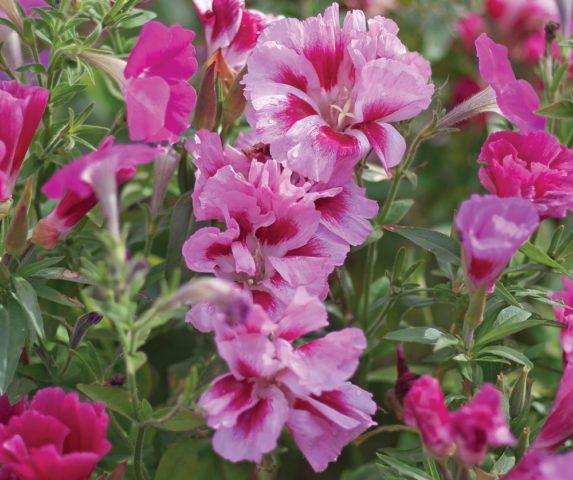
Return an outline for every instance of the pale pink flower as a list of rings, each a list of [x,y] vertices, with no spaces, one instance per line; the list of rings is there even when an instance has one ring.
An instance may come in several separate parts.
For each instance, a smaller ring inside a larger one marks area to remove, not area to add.
[[[387,170],[399,163],[405,150],[405,142],[401,134],[390,123],[411,119],[429,106],[434,88],[430,82],[430,65],[417,53],[409,52],[397,36],[398,28],[393,21],[380,17],[366,21],[363,11],[356,10],[348,13],[341,28],[338,5],[334,3],[324,14],[301,21],[294,19],[280,19],[266,28],[248,62],[248,73],[244,80],[246,96],[250,103],[246,118],[265,144],[269,142],[272,156],[293,171],[314,181],[344,183],[351,178],[354,166],[373,149]]]
[[[295,347],[292,342],[327,325],[326,309],[318,299],[310,297],[303,289],[299,289],[283,316],[273,323],[260,307],[255,305],[245,323],[234,326],[228,324],[215,326],[218,351],[229,367],[230,373],[217,378],[198,402],[206,411],[208,425],[216,430],[213,440],[214,451],[232,462],[247,460],[258,462],[276,447],[279,436],[285,425],[315,471],[323,471],[329,463],[337,458],[342,448],[374,423],[371,418],[376,409],[370,394],[347,382],[358,366],[358,358],[366,346],[364,334],[358,329],[348,328]]]
[[[143,145],[113,145],[113,137],[108,137],[98,151],[84,155],[61,168],[42,186],[42,191],[49,199],[61,199],[55,209],[36,226],[32,237],[34,242],[49,249],[54,247],[59,239],[65,237],[74,226],[99,202],[106,216],[117,214],[113,199],[115,199],[117,187],[131,179],[135,174],[137,165],[152,162],[159,154],[159,150]]]
[[[244,0],[193,0],[201,22],[204,28],[207,47],[207,56],[211,57],[216,51],[220,49],[227,65],[236,71],[240,71],[245,65],[248,57],[256,45],[258,37],[265,27],[275,19],[272,15],[268,15],[253,9],[246,9]]]
[[[484,32],[475,42],[479,64],[480,75],[495,91],[497,103],[503,115],[523,132],[534,130],[543,130],[546,122],[544,117],[540,116],[535,113],[539,108],[540,104],[539,97],[531,85],[526,80],[517,80],[508,57],[508,51],[506,47],[495,43]]]
[[[88,480],[99,460],[110,450],[111,446],[106,437],[108,422],[104,404],[80,402],[77,393],[66,393],[60,388],[46,388],[37,392],[29,406],[13,416],[4,424],[0,425],[0,479],[35,480],[55,480],[63,478],[74,480]]]
[[[539,225],[539,217],[534,206],[530,201],[520,198],[512,197],[502,198],[491,195],[482,196],[472,195],[470,199],[462,203],[455,219],[456,226],[462,240],[464,267],[472,289],[483,287],[490,293],[495,289],[495,283],[512,257],[527,240]]]
[[[190,115],[196,104],[196,91],[187,81],[197,71],[197,63],[192,42],[195,36],[194,32],[175,25],[168,27],[155,20],[144,25],[139,38],[129,57],[124,73],[127,82],[124,86],[129,134],[131,141],[160,142],[174,143],[178,141],[181,133],[190,126]]]
[[[455,451],[456,455],[465,465],[479,465],[485,458],[488,446],[498,447],[515,444],[515,440],[511,434],[503,413],[501,393],[489,384],[485,384],[474,398],[455,412],[448,412],[443,393],[438,380],[426,375],[414,382],[405,398],[404,405],[404,415],[405,423],[418,428],[425,446],[434,457],[441,458],[447,457]]]
[[[557,139],[550,134],[543,131],[520,134],[516,132],[503,131],[491,134],[483,146],[479,158],[484,165],[480,168],[479,174],[482,185],[491,193],[501,197],[522,197],[532,201],[541,217],[563,218],[573,207],[573,150],[561,145]]]
[[[404,420],[407,425],[417,427],[420,432],[424,445],[433,456],[438,458],[450,456],[453,451],[453,441],[449,430],[450,420],[450,415],[445,403],[444,395],[439,383],[436,379],[428,375],[424,375],[413,383],[404,399]]]
[[[482,463],[487,453],[488,446],[498,447],[510,445],[514,445],[516,442],[509,429],[503,411],[501,393],[492,385],[486,383],[472,400],[451,415],[450,427],[451,437],[456,446],[456,456],[465,464],[469,465]]]
[[[20,169],[43,115],[48,101],[49,91],[39,87],[29,87],[14,81],[0,81],[0,118],[2,119],[0,127],[0,201],[6,200],[10,198],[17,180]]]
[[[388,13],[398,7],[398,0],[344,0],[345,6],[349,9],[358,9],[362,10],[369,16],[383,15]]]

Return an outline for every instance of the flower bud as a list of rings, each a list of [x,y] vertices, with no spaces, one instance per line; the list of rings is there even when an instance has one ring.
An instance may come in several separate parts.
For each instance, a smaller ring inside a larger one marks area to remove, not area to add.
[[[413,384],[420,376],[410,370],[406,362],[404,352],[402,345],[398,345],[396,350],[397,356],[397,379],[395,385],[395,396],[399,403],[402,404],[405,397],[411,388]]]
[[[510,416],[512,419],[516,419],[528,413],[531,397],[531,384],[528,380],[530,369],[526,367],[524,367],[518,379],[513,387],[510,397],[509,403],[510,407]]]
[[[10,210],[13,203],[12,197],[7,199],[3,201],[0,201],[0,221],[4,218],[6,217]]]
[[[196,130],[203,129],[213,130],[215,128],[218,110],[218,104],[216,88],[216,67],[215,63],[211,63],[205,68],[199,92],[193,122],[193,126]]]
[[[530,439],[531,429],[526,427],[523,430],[518,440],[518,443],[516,447],[516,456],[519,460],[525,453],[528,449],[530,444]]]
[[[70,337],[70,348],[75,351],[79,346],[82,340],[85,336],[90,328],[98,323],[102,320],[103,316],[96,312],[89,312],[78,319]]]
[[[3,10],[7,17],[18,29],[21,32],[23,28],[23,20],[19,10],[14,0],[0,0],[0,10]]]
[[[117,84],[122,91],[126,88],[127,82],[124,73],[126,66],[126,62],[110,55],[88,51],[82,51],[79,56],[88,63],[94,66],[112,78]]]
[[[154,165],[153,192],[151,203],[151,214],[154,219],[159,215],[167,190],[169,183],[179,164],[181,157],[175,150],[171,149],[155,161]]]
[[[32,194],[32,181],[31,179],[27,181],[26,186],[16,206],[14,215],[9,225],[4,244],[6,253],[17,256],[21,255],[25,251],[28,233],[28,211],[30,206]]]

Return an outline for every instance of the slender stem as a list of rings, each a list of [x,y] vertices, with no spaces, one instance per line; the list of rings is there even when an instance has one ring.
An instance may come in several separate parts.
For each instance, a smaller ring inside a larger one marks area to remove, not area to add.
[[[487,295],[485,286],[484,285],[470,294],[470,302],[464,318],[463,333],[464,344],[466,351],[470,351],[473,346],[473,340],[475,329],[482,323],[485,310],[486,300]]]
[[[135,446],[134,453],[134,466],[136,478],[138,480],[147,480],[148,476],[143,463],[143,450],[145,435],[146,427],[143,423],[138,428]]]
[[[437,464],[440,471],[440,476],[441,476],[443,480],[453,480],[453,477],[448,467],[447,460],[442,460],[440,461],[436,461]]]
[[[375,243],[370,243],[367,247],[366,260],[366,264],[364,268],[363,295],[362,316],[363,322],[363,326],[365,329],[368,325],[368,323],[370,300],[370,289],[372,281],[374,271],[373,265],[375,262]]]

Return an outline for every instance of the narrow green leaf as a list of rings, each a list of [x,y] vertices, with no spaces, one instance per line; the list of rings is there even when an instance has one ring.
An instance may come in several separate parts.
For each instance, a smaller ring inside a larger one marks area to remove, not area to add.
[[[35,290],[29,282],[23,278],[14,276],[13,279],[13,283],[16,291],[13,295],[15,299],[19,302],[27,318],[29,326],[29,334],[33,333],[42,339],[44,336],[44,328],[42,315]]]
[[[441,339],[445,340],[449,343],[454,344],[459,342],[457,338],[442,330],[434,327],[411,327],[391,332],[383,337],[388,340],[403,342],[426,344],[432,345],[437,343]]]
[[[396,458],[389,456],[390,455],[377,454],[378,457],[382,463],[382,464],[387,466],[401,475],[400,478],[406,479],[417,480],[432,480],[430,476],[423,471],[404,462]]]
[[[8,388],[14,376],[19,360],[21,354],[21,350],[26,338],[26,325],[24,317],[24,313],[20,311],[19,305],[10,302],[5,306],[0,305],[0,395],[4,394]]]
[[[489,354],[507,359],[513,362],[527,367],[531,369],[534,365],[524,354],[510,347],[500,345],[490,346],[481,349],[479,352],[478,359],[483,355]]]
[[[573,279],[573,275],[561,264],[552,258],[536,246],[530,242],[526,242],[519,250],[524,254],[530,259],[537,263],[550,267],[569,277],[569,278]]]
[[[458,243],[451,238],[441,233],[431,230],[421,228],[392,225],[385,225],[384,229],[397,234],[409,240],[424,249],[431,252],[439,259],[456,265],[460,265],[460,252]]]
[[[193,475],[192,472],[196,471],[199,459],[198,457],[199,441],[194,439],[188,439],[171,444],[161,458],[154,480],[188,480]]]
[[[545,320],[530,319],[516,323],[505,324],[501,326],[493,328],[484,335],[478,338],[475,347],[479,349],[482,346],[502,339],[510,336],[520,331],[530,328],[542,325],[549,325]]]
[[[174,417],[163,423],[155,425],[157,429],[176,432],[183,432],[193,430],[205,424],[205,419],[192,411],[188,410],[179,411]],[[155,419],[159,419],[166,416],[170,413],[171,408],[165,407],[154,412],[153,417]]]
[[[134,421],[135,416],[132,405],[130,401],[128,392],[125,388],[119,387],[94,385],[81,384],[77,385],[78,391],[80,391],[92,400],[106,403],[107,408],[125,417]]]
[[[390,224],[396,224],[400,222],[407,214],[411,208],[414,204],[414,199],[401,199],[393,202],[384,220],[385,223]]]

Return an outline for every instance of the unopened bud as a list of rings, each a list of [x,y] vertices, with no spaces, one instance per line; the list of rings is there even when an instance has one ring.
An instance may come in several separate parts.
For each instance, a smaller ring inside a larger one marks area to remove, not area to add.
[[[216,63],[210,63],[205,69],[202,79],[198,95],[193,122],[193,126],[196,130],[203,129],[213,130],[216,124],[218,109],[218,104],[216,86]]]
[[[96,312],[89,312],[78,319],[70,337],[70,348],[75,351],[79,346],[82,340],[85,336],[90,328],[98,323],[102,320],[103,316]]]
[[[515,451],[517,459],[520,459],[525,453],[528,449],[530,444],[530,436],[531,432],[530,428],[525,427],[523,430],[518,440],[518,444]]]
[[[528,383],[528,376],[531,369],[524,367],[512,390],[510,397],[510,416],[512,419],[516,419],[526,413],[529,408],[531,391],[531,386],[529,381]]]
[[[13,203],[12,197],[2,201],[0,201],[0,221],[4,218],[6,217],[10,210]]]
[[[11,255],[18,256],[22,254],[26,248],[26,245],[28,233],[28,211],[30,206],[32,195],[32,181],[30,178],[26,183],[25,188],[16,206],[14,215],[10,223],[5,239],[5,251]]]
[[[402,345],[397,345],[397,379],[395,385],[395,395],[398,402],[402,404],[405,397],[411,388],[413,383],[421,377],[410,370],[406,362],[404,352]]]
[[[153,219],[157,218],[160,212],[167,190],[169,183],[179,164],[181,157],[174,149],[169,149],[165,154],[155,160],[154,165],[153,192],[151,203],[151,214]]]

